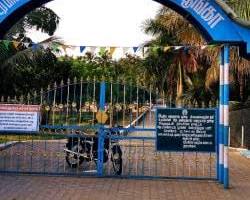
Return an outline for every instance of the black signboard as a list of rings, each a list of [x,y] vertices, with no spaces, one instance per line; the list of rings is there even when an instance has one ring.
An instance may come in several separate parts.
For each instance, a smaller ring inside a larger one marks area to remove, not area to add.
[[[216,152],[216,141],[215,143],[217,124],[217,111],[214,109],[157,109],[156,118],[156,123],[157,129],[156,133],[157,137],[156,145],[157,147],[157,151],[170,151],[193,152]]]

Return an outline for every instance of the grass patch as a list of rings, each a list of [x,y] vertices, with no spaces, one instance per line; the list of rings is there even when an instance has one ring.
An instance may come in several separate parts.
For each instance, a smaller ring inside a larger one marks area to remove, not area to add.
[[[64,139],[66,138],[65,135],[55,134],[42,134],[22,135],[10,134],[6,134],[4,135],[0,135],[0,144],[13,141],[23,141],[40,140],[53,140]]]

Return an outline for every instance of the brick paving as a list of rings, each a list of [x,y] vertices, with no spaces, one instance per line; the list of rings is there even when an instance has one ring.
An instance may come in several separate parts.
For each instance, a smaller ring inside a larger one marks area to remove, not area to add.
[[[41,200],[60,200],[64,199],[69,200],[96,200],[133,200],[137,199],[144,200],[161,200],[165,199],[182,200],[182,199],[189,200],[214,200],[212,199],[220,200],[224,199],[229,200],[250,200],[250,160],[239,155],[239,153],[235,151],[230,151],[230,172],[231,176],[230,189],[225,191],[222,186],[215,182],[204,181],[162,180],[142,180],[120,179],[94,178],[55,177],[33,176],[0,175],[0,199],[3,200]]]

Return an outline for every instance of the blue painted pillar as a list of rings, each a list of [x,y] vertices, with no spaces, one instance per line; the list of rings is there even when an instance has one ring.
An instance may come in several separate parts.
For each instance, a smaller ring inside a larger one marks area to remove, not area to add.
[[[104,146],[105,134],[104,127],[102,124],[100,128],[99,127],[98,142],[98,155],[97,170],[98,176],[103,176],[103,163],[104,157],[103,159],[104,151]],[[106,90],[106,86],[105,81],[102,81],[100,85],[100,107],[99,112],[104,112],[105,108],[105,104]]]
[[[223,183],[224,179],[223,173],[224,171],[224,139],[223,141],[224,135],[224,95],[224,47],[222,47],[220,53],[220,85],[219,104],[219,133],[218,137],[219,149],[218,147],[219,153],[219,168],[217,176],[219,180],[220,183]]]
[[[230,53],[230,49],[229,45],[225,45],[224,50],[224,187],[226,190],[229,186],[229,176],[228,157],[229,157],[228,146],[229,127],[229,71]]]

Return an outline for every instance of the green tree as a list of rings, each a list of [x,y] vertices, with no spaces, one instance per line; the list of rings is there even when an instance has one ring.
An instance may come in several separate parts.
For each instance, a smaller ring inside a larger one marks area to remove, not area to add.
[[[33,89],[37,89],[44,86],[47,81],[54,79],[56,62],[57,59],[50,49],[45,49],[38,46],[34,46],[32,40],[27,37],[27,31],[33,28],[48,34],[49,35],[53,35],[57,27],[59,22],[59,18],[51,9],[44,7],[40,7],[30,13],[21,19],[20,19],[18,23],[11,28],[4,38],[5,40],[0,42],[0,72],[1,70],[0,77],[1,82],[0,91],[2,95],[17,95],[21,93],[25,93]],[[17,46],[15,46],[14,43],[7,41],[10,40],[14,40],[21,43]],[[52,37],[45,41],[48,42],[55,41],[57,39]]]

